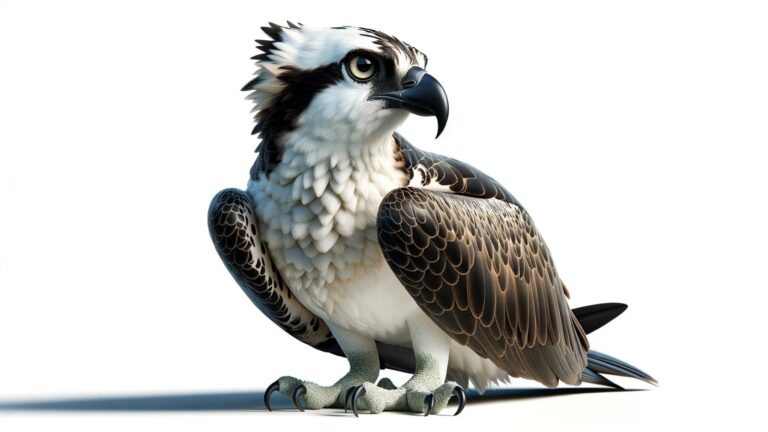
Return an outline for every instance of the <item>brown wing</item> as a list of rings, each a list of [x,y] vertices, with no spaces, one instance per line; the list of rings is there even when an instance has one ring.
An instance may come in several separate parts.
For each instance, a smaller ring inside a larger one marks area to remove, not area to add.
[[[400,188],[387,194],[379,210],[378,227],[380,246],[391,268],[422,309],[457,342],[468,346],[512,375],[536,380],[550,387],[557,386],[558,380],[571,384],[578,384],[587,362],[588,341],[567,303],[568,292],[558,276],[548,250],[528,214],[516,202],[477,198],[413,188]]]

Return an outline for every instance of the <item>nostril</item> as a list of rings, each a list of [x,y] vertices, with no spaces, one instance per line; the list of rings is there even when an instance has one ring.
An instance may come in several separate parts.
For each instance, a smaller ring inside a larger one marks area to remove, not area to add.
[[[426,75],[426,71],[419,67],[413,65],[408,71],[401,79],[400,84],[403,89],[409,89],[417,86],[422,79]]]

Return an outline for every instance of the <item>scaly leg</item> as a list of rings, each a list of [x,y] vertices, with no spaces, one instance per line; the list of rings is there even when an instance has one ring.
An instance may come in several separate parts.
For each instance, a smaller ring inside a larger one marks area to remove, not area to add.
[[[448,402],[453,396],[457,396],[459,400],[458,414],[462,411],[465,403],[464,389],[455,382],[445,382],[451,338],[425,317],[408,323],[416,361],[415,373],[402,387],[393,389],[390,381],[378,386],[367,382],[359,385],[350,391],[348,399],[354,414],[358,416],[358,408],[366,408],[372,413],[379,413],[386,410],[407,411],[428,414],[439,412],[447,406]]]
[[[291,398],[298,409],[303,411],[302,402],[308,409],[319,409],[327,407],[342,407],[345,401],[343,396],[346,395],[348,389],[353,388],[363,383],[375,381],[379,373],[379,361],[378,352],[374,341],[349,331],[329,325],[332,333],[347,357],[350,365],[350,371],[331,386],[322,386],[315,383],[288,376],[281,377],[267,388],[264,397],[265,406],[271,411],[269,400],[272,393],[278,391]]]

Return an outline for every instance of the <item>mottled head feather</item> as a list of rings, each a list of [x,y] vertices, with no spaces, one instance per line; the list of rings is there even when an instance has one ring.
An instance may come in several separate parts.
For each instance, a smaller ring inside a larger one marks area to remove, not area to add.
[[[375,40],[375,44],[384,52],[395,59],[399,59],[398,52],[404,54],[413,65],[419,62],[418,56],[423,56],[425,68],[427,61],[427,56],[414,47],[402,41],[395,37],[374,29],[364,28],[359,28],[363,32],[363,36],[369,37]]]
[[[272,23],[261,28],[268,38],[255,40],[260,53],[251,58],[257,61],[257,74],[241,90],[251,92],[247,98],[254,102],[255,126],[252,133],[259,134],[262,142],[257,151],[261,152],[257,170],[268,172],[280,160],[277,142],[281,134],[295,128],[297,119],[316,94],[344,79],[341,62],[350,51],[365,50],[379,53],[391,59],[404,70],[415,64],[426,65],[426,56],[413,47],[392,36],[376,30],[355,27],[311,28],[287,22],[287,27]]]

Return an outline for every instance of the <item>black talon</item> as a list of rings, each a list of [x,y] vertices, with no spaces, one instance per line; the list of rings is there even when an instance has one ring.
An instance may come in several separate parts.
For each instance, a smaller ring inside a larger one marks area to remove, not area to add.
[[[300,401],[300,397],[305,395],[307,390],[306,391],[306,387],[302,384],[295,388],[295,389],[292,396],[293,401],[295,405],[299,410],[299,411],[303,412],[304,410],[301,406]]]
[[[464,389],[460,386],[456,386],[452,393],[452,397],[455,396],[458,398],[458,408],[454,415],[455,416],[459,415],[463,410],[465,406],[466,402],[466,397]]]
[[[357,403],[360,397],[364,396],[366,393],[366,391],[363,385],[358,385],[355,389],[351,399],[351,403],[353,414],[354,412],[355,417],[359,417],[357,409]]]
[[[348,406],[349,407],[353,392],[354,392],[355,388],[354,386],[348,389],[345,396],[344,408],[345,414],[348,410]]]
[[[279,381],[275,381],[275,382],[269,385],[265,392],[264,397],[264,403],[267,409],[271,412],[270,400],[271,394],[278,390],[279,390]]]
[[[434,395],[430,393],[426,396],[424,400],[424,404],[427,406],[426,411],[424,415],[425,417],[428,416],[434,407],[435,402]]]

